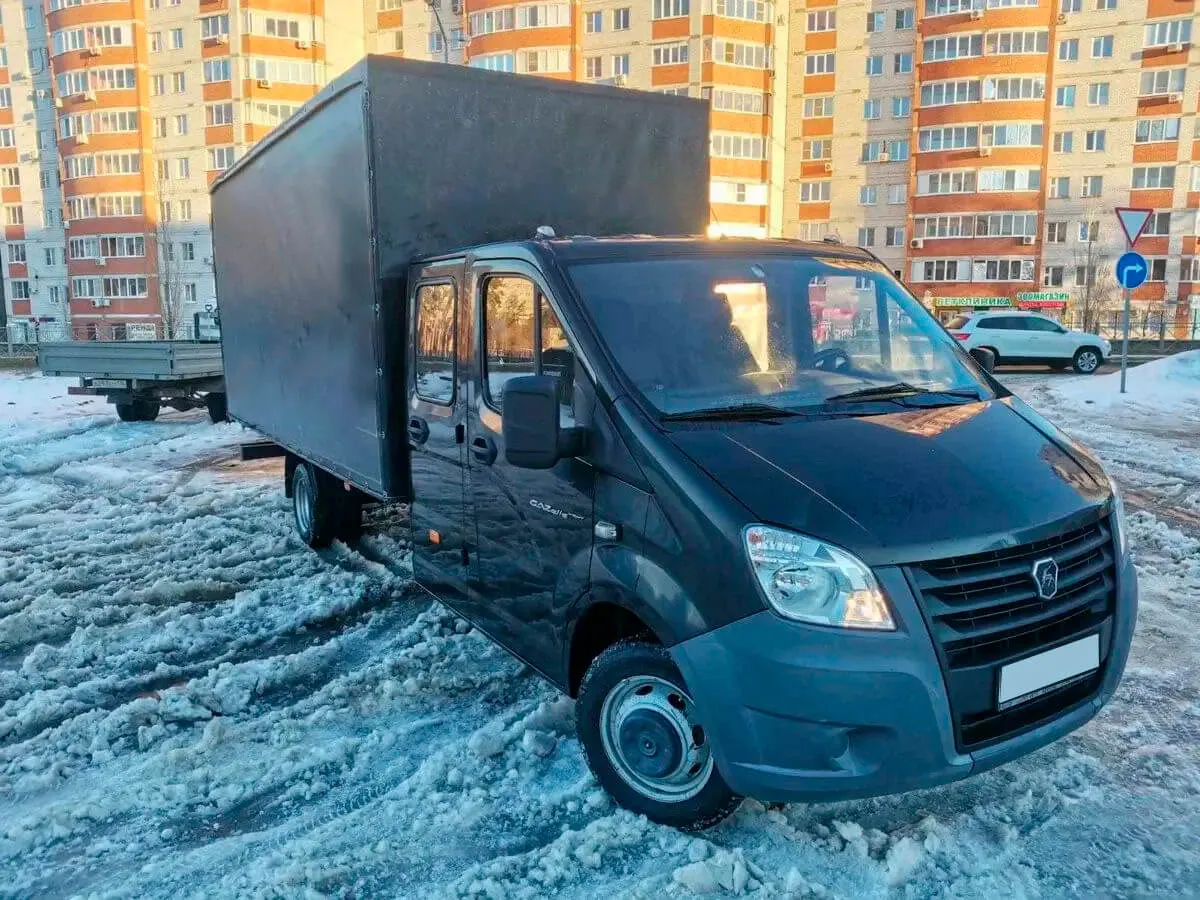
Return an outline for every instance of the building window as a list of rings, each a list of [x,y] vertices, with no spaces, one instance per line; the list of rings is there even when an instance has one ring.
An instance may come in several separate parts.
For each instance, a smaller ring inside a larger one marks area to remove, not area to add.
[[[1046,241],[1049,243],[1064,243],[1066,240],[1067,226],[1067,222],[1062,221],[1047,222],[1046,235]]]
[[[821,32],[836,30],[836,11],[832,8],[826,8],[808,12],[807,18],[807,30],[810,32]]]
[[[156,176],[159,181],[164,181],[169,180],[171,176],[170,171],[170,161],[167,159],[158,159],[156,162]]]
[[[896,96],[892,98],[892,114],[893,118],[908,118],[911,114],[911,97],[906,95],[904,96]]]
[[[1088,94],[1088,104],[1091,106],[1105,106],[1109,105],[1110,86],[1108,82],[1089,83]]]
[[[28,280],[22,279],[13,279],[11,284],[13,299],[22,300],[26,300],[30,299],[30,288]]]
[[[1133,168],[1131,186],[1133,190],[1158,189],[1173,188],[1175,184],[1176,168],[1172,165],[1169,166],[1157,166],[1137,167]]]
[[[1145,96],[1155,96],[1183,92],[1186,76],[1186,69],[1169,70],[1165,69],[1154,69],[1142,72],[1140,84],[1140,95]]]
[[[983,50],[983,35],[974,35],[955,35],[943,37],[932,38],[925,40],[922,46],[923,62],[941,61],[982,56]]]
[[[206,126],[216,126],[231,125],[233,122],[233,106],[232,102],[225,102],[223,103],[209,104],[206,108]]]
[[[872,247],[875,243],[875,227],[859,227],[857,237],[857,245],[860,247]]]
[[[894,55],[894,64],[893,68],[894,74],[904,74],[911,73],[913,69],[913,53],[899,53]]]
[[[830,96],[824,97],[808,97],[804,99],[803,118],[817,118],[832,117],[834,113],[834,98]]]
[[[1113,57],[1114,37],[1111,35],[1093,37],[1091,52],[1092,58],[1109,58]]]
[[[885,13],[882,11],[871,11],[867,13],[866,28],[867,33],[882,32],[885,27]],[[809,13],[810,24],[814,13]],[[817,30],[810,27],[809,31]]]
[[[1049,184],[1049,197],[1058,199],[1067,198],[1070,196],[1070,178],[1067,176],[1058,176],[1050,179]]]
[[[618,31],[629,30],[631,26],[631,10],[629,7],[614,9],[612,14],[613,22],[613,30]]]
[[[585,77],[595,79],[602,77],[603,72],[602,61],[602,57],[586,57],[584,61],[585,63]]]
[[[871,55],[866,58],[866,76],[878,76],[882,75],[884,70],[883,55]]]
[[[430,56],[435,56],[443,54],[445,47],[445,43],[440,31],[433,31],[428,33],[427,38],[427,51]]]
[[[186,93],[186,73],[181,71],[172,74],[172,88],[174,94]]]
[[[770,11],[770,4],[764,0],[715,0],[714,8],[716,15],[724,17],[741,19],[749,21],[766,22]]]
[[[918,147],[921,152],[939,151],[971,148],[979,146],[979,126],[945,126],[920,129]]]
[[[822,53],[818,54],[807,54],[805,60],[807,75],[828,74],[833,74],[835,71],[835,53]]]
[[[1045,55],[1048,51],[1049,36],[1047,31],[1010,31],[988,32],[986,43],[988,53],[992,55]]]
[[[185,303],[194,304],[197,302],[197,285],[193,282],[188,282],[183,285],[184,292],[183,295],[183,300]]]
[[[1166,280],[1167,259],[1163,258],[1153,258],[1147,260],[1149,267],[1149,272],[1147,277],[1147,281],[1154,282],[1162,282]]]
[[[827,181],[819,181],[815,182],[802,182],[800,185],[800,201],[804,203],[817,202],[827,202],[830,200],[831,182]]]
[[[860,188],[860,205],[869,206],[876,205],[878,190],[876,186],[872,185],[865,185]]]
[[[654,46],[652,52],[652,65],[657,66],[678,64],[688,62],[688,43],[681,42]]]
[[[9,166],[0,169],[0,186],[7,187],[18,187],[20,184],[20,169],[16,166]]]
[[[1101,196],[1103,192],[1103,176],[1099,175],[1089,175],[1083,177],[1083,186],[1081,196],[1085,198],[1097,198]]]
[[[209,148],[208,153],[208,167],[209,171],[222,171],[230,167],[234,161],[234,148],[231,146],[223,147]]]
[[[1187,44],[1191,41],[1192,19],[1176,19],[1174,20],[1156,22],[1145,25],[1143,46],[1147,48],[1166,46],[1174,44]]]
[[[1136,124],[1135,133],[1135,143],[1143,143],[1178,140],[1181,121],[1177,118],[1160,118],[1158,119],[1139,119]]]
[[[603,11],[597,10],[584,13],[585,33],[601,33],[603,29]]]
[[[225,59],[205,60],[203,64],[204,82],[209,83],[228,81],[231,79],[231,66],[230,59],[224,58]]]
[[[181,28],[174,28],[170,30],[170,46],[172,50],[179,50],[184,48],[184,30]]]
[[[1079,46],[1079,39],[1072,38],[1060,41],[1058,48],[1058,59],[1061,61],[1074,61],[1078,60]]]
[[[5,223],[9,226],[24,225],[23,207],[17,205],[4,206],[5,212]]]
[[[1076,96],[1076,85],[1063,85],[1056,88],[1055,101],[1056,107],[1063,108],[1069,108],[1074,107]]]
[[[1049,266],[1044,267],[1043,285],[1049,287],[1061,287],[1064,283],[1064,275],[1065,267],[1061,265]]]
[[[192,219],[192,201],[188,199],[178,201],[179,220],[187,221]]]
[[[206,40],[228,35],[230,31],[229,18],[228,14],[219,14],[221,15],[207,16],[200,19],[202,38]]]
[[[138,298],[147,296],[147,278],[135,276],[129,277],[106,277],[101,279],[102,284],[103,296],[111,298]]]
[[[162,33],[160,32],[156,31],[149,34],[149,48],[151,53],[161,52],[163,48]]]
[[[1078,241],[1082,243],[1089,243],[1099,240],[1099,235],[1100,223],[1096,220],[1090,221],[1080,221],[1078,224]]]
[[[887,226],[885,229],[885,246],[894,248],[903,246],[905,235],[905,228],[902,226]]]
[[[1171,231],[1171,211],[1151,213],[1142,235],[1148,236],[1165,237],[1170,235]]]
[[[830,159],[832,154],[832,140],[806,140],[802,142],[802,159],[806,161],[818,161]]]
[[[895,26],[896,30],[912,30],[915,26],[915,12],[914,8],[909,7],[895,10]]]
[[[185,178],[190,177],[190,159],[187,157],[180,157],[175,160],[176,164],[176,173],[179,178]]]
[[[881,105],[882,101],[878,98],[870,99],[864,101],[864,105],[863,118],[869,120],[881,118]]]
[[[178,114],[174,116],[174,133],[179,136],[188,135],[188,114]]]
[[[683,17],[689,15],[689,0],[653,0],[653,18],[657,20],[666,18]]]
[[[1104,152],[1106,148],[1106,129],[1095,129],[1093,130],[1088,130],[1085,135],[1085,152]]]
[[[978,80],[948,81],[924,83],[921,87],[921,105],[929,107],[970,103],[979,101],[981,97],[981,86]]]
[[[630,69],[630,59],[628,54],[620,54],[612,56],[612,74],[615,76],[628,76]]]
[[[8,260],[10,264],[13,263],[23,264],[27,262],[27,257],[26,244],[22,242],[10,242],[8,245]]]
[[[888,191],[888,204],[893,205],[903,204],[907,202],[908,185],[904,183],[897,183],[889,186]]]
[[[1054,132],[1052,145],[1054,153],[1069,153],[1073,152],[1073,132],[1069,131]]]
[[[725,111],[748,113],[761,115],[765,107],[763,94],[755,92],[721,89],[711,90],[710,97],[713,109]]]
[[[159,96],[165,94],[165,76],[161,74],[151,76],[151,94],[154,96]]]
[[[766,159],[766,148],[764,139],[760,136],[755,136],[735,134],[718,134],[711,134],[711,154],[716,157],[743,159]]]

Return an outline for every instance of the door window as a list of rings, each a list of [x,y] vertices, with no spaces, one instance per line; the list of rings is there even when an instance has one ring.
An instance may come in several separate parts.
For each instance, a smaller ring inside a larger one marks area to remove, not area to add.
[[[1064,329],[1056,323],[1047,319],[1036,317],[1030,317],[1026,320],[1026,330],[1038,332],[1045,332],[1058,334],[1063,332]]]
[[[564,426],[574,425],[574,389],[575,355],[560,321],[547,299],[530,279],[517,276],[492,276],[485,283],[484,292],[486,356],[485,361],[485,384],[488,403],[497,410],[502,409],[503,387],[509,378],[540,373],[559,379],[560,419]]]
[[[429,402],[448,405],[453,402],[455,389],[456,349],[456,309],[454,285],[450,283],[425,284],[418,288],[416,296],[415,351],[414,356],[415,364],[416,394]]]

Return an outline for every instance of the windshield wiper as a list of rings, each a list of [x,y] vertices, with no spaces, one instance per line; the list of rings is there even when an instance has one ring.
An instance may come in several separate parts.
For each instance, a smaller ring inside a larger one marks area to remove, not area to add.
[[[667,414],[662,417],[663,421],[708,421],[731,420],[763,421],[773,419],[794,417],[802,414],[785,408],[759,403],[746,403],[732,406],[704,408]]]
[[[980,400],[978,391],[967,389],[932,390],[915,386],[906,382],[898,382],[885,385],[876,385],[828,397],[825,402],[867,402],[877,400],[899,400],[918,395],[940,395],[971,400]]]

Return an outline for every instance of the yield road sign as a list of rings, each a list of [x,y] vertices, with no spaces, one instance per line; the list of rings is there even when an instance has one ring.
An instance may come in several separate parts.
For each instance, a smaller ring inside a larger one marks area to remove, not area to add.
[[[1134,245],[1144,229],[1153,211],[1149,209],[1133,208],[1116,208],[1116,215],[1131,247]]]
[[[1118,258],[1115,267],[1115,272],[1119,283],[1127,290],[1136,288],[1146,281],[1148,273],[1148,267],[1145,258],[1139,253],[1132,251],[1128,251]]]

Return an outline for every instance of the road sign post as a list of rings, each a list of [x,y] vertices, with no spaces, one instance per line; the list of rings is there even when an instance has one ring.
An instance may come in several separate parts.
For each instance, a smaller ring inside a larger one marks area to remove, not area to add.
[[[1120,374],[1120,393],[1126,393],[1126,376],[1128,363],[1131,310],[1131,290],[1141,285],[1148,277],[1148,265],[1144,257],[1133,250],[1134,246],[1148,223],[1153,210],[1145,209],[1117,207],[1115,211],[1120,225],[1127,239],[1127,251],[1118,260],[1116,266],[1117,278],[1123,289],[1123,313],[1122,356]]]

